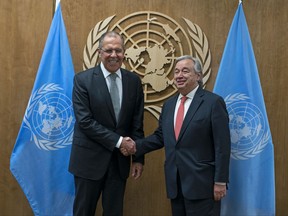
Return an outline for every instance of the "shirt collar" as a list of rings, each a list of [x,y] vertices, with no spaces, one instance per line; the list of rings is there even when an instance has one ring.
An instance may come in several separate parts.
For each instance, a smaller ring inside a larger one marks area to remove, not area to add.
[[[195,94],[199,87],[199,85],[190,92],[186,95],[187,98],[192,99],[194,98]],[[183,96],[184,95],[180,94],[179,93],[178,100],[182,100],[181,99]]]
[[[100,66],[100,67],[102,71],[105,78],[106,79],[111,73],[107,70],[106,69],[101,61]],[[115,73],[117,74],[120,79],[122,79],[121,72],[121,71],[119,68]]]

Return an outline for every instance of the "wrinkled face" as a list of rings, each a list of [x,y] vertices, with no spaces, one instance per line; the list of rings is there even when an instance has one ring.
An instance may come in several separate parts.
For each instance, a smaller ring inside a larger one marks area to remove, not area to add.
[[[121,38],[117,35],[113,35],[113,36],[106,35],[103,41],[103,44],[101,49],[99,49],[99,54],[101,61],[104,65],[105,68],[110,72],[115,72],[121,67],[124,57],[124,49],[122,46],[122,42]]]
[[[179,92],[184,95],[188,94],[191,91],[196,87],[198,86],[198,82],[200,79],[200,75],[194,71],[194,63],[192,60],[188,59],[185,59],[178,62],[177,63],[174,70],[174,83],[176,86]]]

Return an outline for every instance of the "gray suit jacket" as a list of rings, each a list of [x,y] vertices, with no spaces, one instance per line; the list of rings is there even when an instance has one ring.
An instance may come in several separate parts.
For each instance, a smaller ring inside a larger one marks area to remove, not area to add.
[[[201,199],[213,197],[214,182],[228,182],[230,153],[230,143],[229,120],[224,100],[219,96],[199,87],[187,112],[179,136],[178,141],[176,141],[174,133],[174,112],[178,96],[178,94],[167,100],[163,106],[162,112],[159,121],[159,126],[153,134],[144,139],[137,142],[137,148],[136,157],[160,148],[165,147],[165,174],[167,194],[170,199],[176,198],[177,194],[177,171],[180,176],[182,189],[184,197],[188,199]]]
[[[120,136],[128,136],[134,139],[144,138],[143,125],[144,99],[142,86],[140,78],[135,74],[121,68],[123,90],[122,105],[119,116],[119,120],[117,124],[109,91],[103,74],[99,65],[96,67],[76,74],[74,78],[73,97],[73,106],[76,119],[73,141],[70,158],[69,171],[73,174],[80,177],[97,180],[104,176],[109,164],[113,151],[116,151],[119,163],[119,170],[121,175],[125,180],[129,175],[131,158],[123,156],[115,146]],[[144,157],[138,159],[138,162],[144,163]]]

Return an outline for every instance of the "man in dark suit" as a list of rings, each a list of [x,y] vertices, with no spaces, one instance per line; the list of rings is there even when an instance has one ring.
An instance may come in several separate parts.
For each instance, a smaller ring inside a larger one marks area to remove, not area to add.
[[[123,200],[127,177],[128,179],[130,169],[131,157],[123,156],[119,150],[120,147],[124,147],[132,151],[135,147],[134,143],[130,141],[130,138],[134,140],[144,137],[143,128],[144,96],[141,81],[139,77],[131,72],[120,68],[124,58],[124,40],[117,32],[107,32],[100,38],[98,51],[101,62],[98,66],[76,74],[74,78],[73,98],[73,104],[76,120],[72,147],[70,159],[69,170],[74,176],[76,194],[72,213],[76,216],[94,216],[98,199],[102,193],[102,199],[103,215],[115,216],[119,216],[123,215]],[[136,179],[140,177],[142,172],[143,167],[144,157],[140,157],[137,161],[133,156],[132,169],[132,175]],[[113,74],[117,74],[115,79],[110,78]]]
[[[172,212],[173,216],[197,216],[220,215],[220,201],[226,194],[226,184],[228,184],[230,152],[230,143],[229,120],[224,100],[219,96],[206,90],[202,89],[202,70],[200,61],[190,56],[182,56],[177,59],[174,74],[174,83],[180,93],[167,100],[163,106],[159,121],[159,127],[153,134],[142,140],[136,141],[137,145],[136,156],[142,155],[151,151],[165,147],[165,174],[167,194],[171,200]],[[122,153],[127,154],[130,152],[121,147]],[[181,108],[182,118],[178,116],[178,112]]]

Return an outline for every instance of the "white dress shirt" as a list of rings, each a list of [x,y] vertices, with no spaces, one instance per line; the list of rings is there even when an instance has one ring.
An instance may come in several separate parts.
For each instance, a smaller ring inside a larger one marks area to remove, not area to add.
[[[120,102],[120,106],[121,108],[122,100],[122,77],[120,69],[118,69],[115,73],[117,74],[116,83],[117,87],[118,87]],[[110,92],[110,79],[108,77],[111,73],[109,71],[108,72],[101,61],[100,66],[102,71],[107,85]],[[123,138],[121,135],[116,145],[117,148],[119,148],[123,139]]]
[[[186,95],[187,98],[184,104],[184,118],[182,119],[185,119],[186,114],[190,106],[196,92],[199,86],[198,86],[195,88],[190,92]],[[174,127],[175,127],[177,112],[180,105],[181,99],[184,96],[181,94],[180,93],[175,107],[174,118]]]

